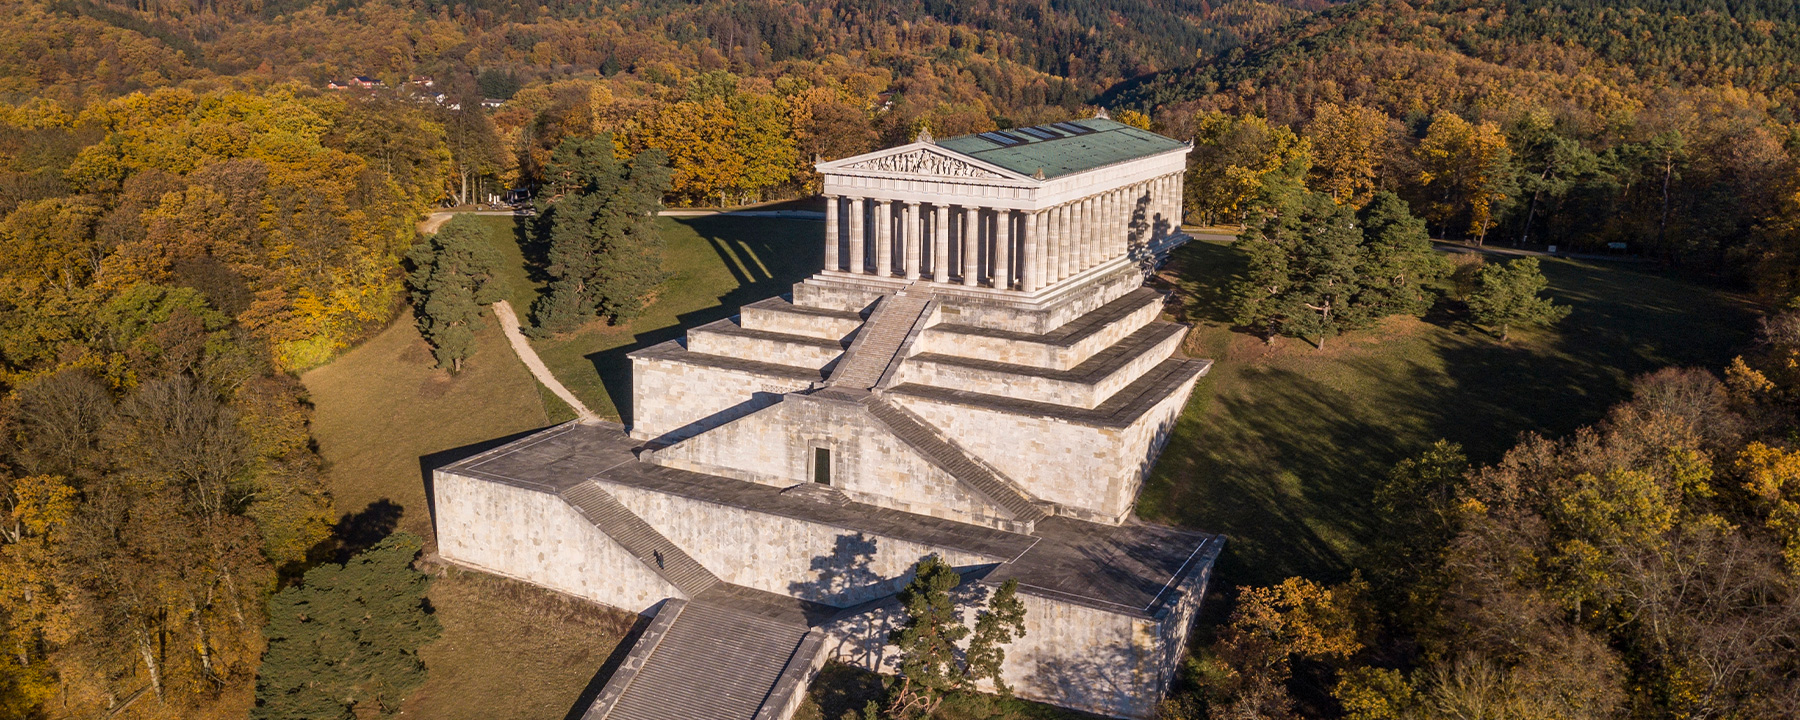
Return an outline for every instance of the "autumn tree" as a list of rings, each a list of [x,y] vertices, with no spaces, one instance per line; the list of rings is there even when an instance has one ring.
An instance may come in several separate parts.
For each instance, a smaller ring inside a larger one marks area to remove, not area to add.
[[[258,720],[314,720],[336,718],[347,720],[367,713],[394,714],[409,693],[424,682],[426,670],[418,655],[419,648],[439,635],[440,625],[424,604],[431,578],[411,567],[423,543],[419,537],[403,532],[394,534],[340,566],[329,562],[307,571],[302,583],[286,588],[269,599],[268,650],[262,661],[257,684],[257,703],[250,716]]]
[[[1201,693],[1214,717],[1296,718],[1293,699],[1287,687],[1296,661],[1344,661],[1362,649],[1370,632],[1365,583],[1358,578],[1337,586],[1328,586],[1294,576],[1275,586],[1243,588],[1236,607],[1208,656],[1201,658]]]
[[[1243,220],[1247,209],[1269,188],[1283,183],[1296,184],[1304,179],[1312,163],[1311,143],[1286,127],[1253,115],[1235,117],[1221,113],[1210,113],[1198,121],[1185,189],[1186,210],[1200,214],[1201,222],[1211,224]]]
[[[1435,116],[1413,153],[1422,167],[1418,180],[1427,199],[1426,216],[1446,227],[1456,218],[1467,216],[1468,230],[1479,244],[1484,241],[1496,218],[1516,192],[1511,151],[1499,127],[1491,122],[1471,123],[1454,113],[1445,111]]]
[[[474,353],[474,332],[481,315],[481,307],[501,299],[502,289],[495,276],[499,261],[497,253],[485,242],[479,222],[473,215],[457,215],[444,224],[437,233],[424,237],[407,255],[413,269],[408,278],[421,335],[431,344],[439,365],[459,373],[462,361]]]
[[[914,567],[915,577],[897,596],[905,617],[889,636],[889,643],[899,649],[899,683],[891,688],[887,706],[889,716],[899,718],[922,718],[930,716],[950,693],[972,691],[978,682],[987,681],[1004,694],[1010,691],[1000,678],[1005,656],[1003,646],[1024,634],[1024,606],[1017,598],[1017,581],[1009,580],[993,591],[985,608],[979,613],[973,631],[966,625],[955,597],[962,579],[959,574],[937,555],[928,556]]]
[[[1313,165],[1311,170],[1314,187],[1330,195],[1335,201],[1360,207],[1367,202],[1376,189],[1376,177],[1394,132],[1392,120],[1380,111],[1363,105],[1343,106],[1327,103],[1317,107],[1313,118],[1305,127],[1304,134],[1312,149]]]
[[[1477,323],[1498,328],[1501,341],[1507,341],[1510,328],[1517,326],[1537,327],[1555,324],[1568,315],[1570,309],[1539,295],[1549,286],[1536,258],[1526,257],[1503,263],[1487,263],[1477,273],[1476,289],[1467,301],[1473,320]]]
[[[548,167],[549,191],[539,198],[542,209],[540,227],[548,228],[547,273],[551,278],[550,286],[534,307],[537,331],[551,333],[566,332],[601,314],[616,322],[627,321],[639,314],[666,276],[662,269],[664,240],[654,218],[671,177],[661,151],[646,151],[624,162],[615,157],[611,135],[584,138],[571,138],[559,146]]]
[[[458,204],[469,204],[478,198],[477,188],[480,179],[497,174],[503,164],[502,147],[492,121],[481,104],[482,95],[466,92],[459,95],[452,103],[455,107],[445,109],[442,121],[456,183],[454,195]]]

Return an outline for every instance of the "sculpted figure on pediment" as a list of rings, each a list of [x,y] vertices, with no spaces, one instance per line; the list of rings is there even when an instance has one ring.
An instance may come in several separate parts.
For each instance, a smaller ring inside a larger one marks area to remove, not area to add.
[[[850,165],[849,169],[871,170],[951,177],[998,179],[1004,176],[961,160],[920,149],[904,153],[875,158]]]

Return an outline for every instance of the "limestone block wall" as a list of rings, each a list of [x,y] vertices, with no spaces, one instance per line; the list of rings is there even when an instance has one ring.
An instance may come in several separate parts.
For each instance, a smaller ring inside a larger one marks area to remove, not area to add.
[[[962,326],[943,324],[928,329],[913,343],[915,353],[931,353],[979,359],[1056,370],[1065,370],[1073,368],[1102,350],[1113,345],[1158,317],[1161,307],[1160,302],[1149,302],[1092,333],[1067,345],[1018,337],[996,337]]]
[[[1025,608],[1025,635],[1006,646],[1002,677],[1019,697],[1108,716],[1146,719],[1154,717],[1158,705],[1167,692],[1173,668],[1183,653],[1193,615],[1170,613],[1159,619],[1147,619],[1023,592],[1018,593]],[[897,657],[885,638],[901,617],[897,606],[890,604],[862,614],[836,620],[825,628],[828,634],[824,652],[840,662],[878,672],[897,672]],[[985,586],[976,594],[965,584],[958,602],[969,609],[965,621],[972,625],[975,609],[985,603]],[[1198,604],[1198,592],[1190,604]]]
[[[926,419],[969,451],[1005,474],[1032,496],[1059,504],[1059,513],[1099,522],[1120,523],[1133,507],[1137,495],[1192,388],[1190,381],[1124,428],[1082,424],[1047,415],[1028,415],[995,408],[950,403],[909,395],[890,395],[890,399]]]
[[[687,347],[690,351],[703,354],[812,369],[824,368],[842,355],[846,346],[839,341],[806,336],[760,331],[747,331],[728,320],[690,329],[687,334]]]
[[[833,466],[830,484],[855,500],[898,510],[994,527],[1010,527],[993,506],[908,446],[857,404],[819,400],[804,396],[787,396],[779,403],[653,453],[650,461],[660,465],[783,487],[814,481],[815,448],[828,448]]]
[[[846,311],[842,313],[828,313],[798,311],[786,302],[764,302],[742,306],[739,321],[741,326],[749,329],[841,341],[849,341],[850,337],[865,321],[860,315]]]
[[[944,322],[1005,331],[1040,334],[1049,332],[1142,286],[1144,274],[1121,258],[1113,269],[1095,269],[1093,277],[1057,288],[1059,293],[1037,308],[1022,309],[1016,301],[944,294]]]
[[[686,596],[591,524],[583,515],[556,495],[438,471],[433,475],[438,551],[442,557],[458,564],[525,581],[611,606],[640,612],[666,598]]]
[[[659,439],[669,442],[693,435],[773,404],[782,394],[806,388],[810,381],[791,377],[770,375],[749,370],[729,369],[650,357],[632,356],[633,417],[632,436],[642,439]]]
[[[925,556],[935,553],[961,569],[993,564],[1007,558],[950,550],[803,520],[768,514],[601,480],[595,480],[624,505],[726,582],[843,607],[894,593],[910,580],[912,567]]]
[[[1023,373],[1016,369],[983,364],[977,365],[946,362],[927,356],[909,358],[900,368],[899,383],[911,383],[1087,409],[1094,408],[1174,353],[1182,340],[1182,334],[1172,333],[1159,343],[1150,347],[1106,374],[1093,377],[1050,376]]]

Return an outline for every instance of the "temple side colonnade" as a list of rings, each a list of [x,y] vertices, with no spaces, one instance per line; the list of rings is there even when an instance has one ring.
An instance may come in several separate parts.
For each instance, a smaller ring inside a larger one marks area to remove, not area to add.
[[[1033,211],[837,195],[826,195],[825,268],[846,272],[1033,292],[1128,252],[1130,247],[1178,230],[1181,174],[1170,174]]]
[[[826,202],[825,272],[1034,293],[1178,233],[1187,146],[1129,128],[1106,120],[1091,120],[954,138],[939,145],[927,135],[911,145],[820,164]],[[1029,152],[1037,145],[1056,150],[1084,141],[1100,159],[1093,167],[1053,168],[1050,176]],[[1050,141],[1025,132],[1064,133]],[[1147,156],[1138,146],[1161,141]],[[1122,159],[1105,163],[1107,150],[1118,153]]]

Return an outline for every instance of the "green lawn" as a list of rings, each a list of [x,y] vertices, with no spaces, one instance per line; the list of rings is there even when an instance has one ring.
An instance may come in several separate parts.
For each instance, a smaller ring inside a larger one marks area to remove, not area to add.
[[[352,542],[370,542],[396,528],[428,537],[427,552],[435,548],[425,480],[426,469],[552,422],[535,380],[510,350],[490,315],[477,333],[477,351],[457,376],[435,368],[429,351],[408,314],[359,347],[302,377],[315,409],[312,426],[333,496]],[[634,615],[574,600],[520,582],[448,568],[430,591],[430,601],[445,630],[440,638],[420,650],[429,671],[427,682],[404,705],[409,717],[481,720],[504,718],[551,720],[563,718],[630,626]]]
[[[1322,352],[1299,340],[1280,338],[1273,345],[1230,327],[1223,313],[1223,287],[1242,270],[1242,256],[1226,243],[1196,241],[1178,252],[1166,273],[1185,300],[1184,320],[1195,324],[1186,351],[1217,362],[1196,389],[1138,505],[1141,517],[1229,534],[1232,540],[1219,571],[1225,585],[1274,582],[1285,576],[1341,577],[1354,563],[1360,543],[1371,531],[1368,496],[1389,465],[1442,438],[1462,443],[1476,462],[1493,461],[1526,431],[1558,436],[1599,420],[1610,405],[1626,397],[1632,377],[1670,364],[1719,368],[1752,336],[1753,312],[1736,297],[1629,266],[1545,259],[1543,267],[1556,299],[1574,308],[1568,319],[1552,330],[1518,333],[1506,344],[1440,311],[1423,320],[1392,318],[1380,328],[1333,338]]]
[[[579,331],[556,337],[533,340],[535,350],[565,386],[599,415],[629,422],[630,385],[628,352],[682,336],[686,328],[735,315],[742,304],[789,292],[792,284],[812,274],[822,263],[821,223],[814,221],[747,217],[658,218],[668,242],[665,269],[671,276],[644,314],[632,322],[617,327],[600,320]],[[512,303],[527,324],[530,306],[545,280],[528,267],[526,253],[531,247],[528,234],[509,217],[481,217],[490,238],[508,261],[504,273]]]

